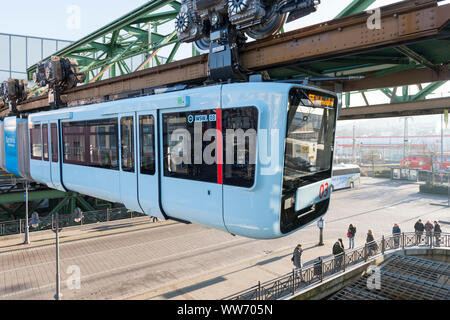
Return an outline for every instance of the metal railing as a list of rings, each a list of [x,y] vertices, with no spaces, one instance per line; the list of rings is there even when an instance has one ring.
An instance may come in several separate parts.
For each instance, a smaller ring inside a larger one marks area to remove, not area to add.
[[[107,209],[83,213],[83,218],[81,222],[77,223],[74,222],[73,215],[59,215],[59,225],[62,227],[68,227],[85,225],[108,222],[127,219],[131,219],[145,216],[145,215],[128,210],[125,208],[119,208],[111,209],[107,208]],[[0,222],[0,237],[21,234],[25,232],[26,224],[25,219],[5,222]],[[35,228],[30,227],[30,232],[42,231],[47,230],[51,230],[54,223],[54,216],[48,216],[46,217],[41,217],[39,227]]]
[[[401,233],[403,234],[394,235],[377,240],[355,249],[336,256],[329,257],[325,259],[319,258],[315,260],[313,264],[303,268],[294,270],[290,273],[276,279],[263,283],[258,283],[258,285],[223,299],[224,300],[277,300],[293,296],[303,290],[339,274],[345,273],[350,268],[368,262],[388,252],[403,249],[423,246],[429,248],[443,247],[450,248],[450,233],[431,234]]]

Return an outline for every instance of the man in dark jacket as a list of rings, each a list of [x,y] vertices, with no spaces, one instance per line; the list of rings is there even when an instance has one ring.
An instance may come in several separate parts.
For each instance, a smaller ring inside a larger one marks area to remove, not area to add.
[[[440,245],[440,238],[442,231],[440,226],[438,222],[436,220],[434,223],[434,231],[436,242],[436,246],[439,247]]]
[[[369,230],[367,236],[366,243],[366,247],[368,251],[368,255],[370,256],[375,253],[378,249],[378,246],[375,240],[372,230]]]
[[[302,246],[303,245],[299,244],[298,245],[295,249],[293,254],[292,261],[296,269],[297,269],[296,272],[298,272],[298,277],[299,277],[301,281],[303,281],[302,266],[301,260],[303,251]]]
[[[416,245],[419,245],[421,242],[422,236],[425,229],[424,225],[423,224],[421,219],[419,219],[416,223],[414,227],[416,236]]]
[[[293,255],[293,262],[294,266],[298,269],[300,269],[302,268],[301,259],[303,251],[302,246],[300,243],[295,249]]]
[[[394,244],[395,248],[397,248],[399,247],[399,243],[401,232],[401,230],[398,224],[395,224],[393,228]]]
[[[341,268],[344,257],[344,248],[343,244],[342,239],[340,239],[334,244],[333,249],[333,254],[335,257],[335,267],[336,269],[340,269]]]

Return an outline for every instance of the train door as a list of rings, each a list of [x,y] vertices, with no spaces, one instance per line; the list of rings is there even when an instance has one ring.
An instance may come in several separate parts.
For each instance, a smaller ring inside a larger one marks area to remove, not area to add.
[[[53,184],[52,177],[51,158],[50,149],[50,139],[49,128],[50,124],[46,121],[41,124],[42,146],[43,162],[42,162],[44,166],[43,170],[44,172],[42,173],[47,184],[50,188],[56,188]]]
[[[59,127],[57,122],[50,122],[48,125],[48,138],[50,142],[49,145],[49,155],[50,173],[50,177],[52,182],[53,188],[62,191],[66,191],[62,185],[61,180],[61,171],[60,162],[61,160],[59,142],[60,142],[59,137]],[[44,128],[43,130],[43,136],[45,135]]]
[[[130,113],[128,114],[121,114],[120,119],[120,141],[120,180],[120,191],[122,203],[129,209],[138,212],[142,212],[142,208],[139,206],[138,199],[138,189],[137,184],[138,182],[136,164],[137,163],[136,158],[136,113]]]
[[[159,204],[159,195],[158,166],[156,155],[158,154],[159,150],[156,145],[157,138],[156,137],[157,132],[156,125],[157,114],[156,111],[151,111],[147,112],[138,112],[136,120],[137,124],[136,135],[139,139],[136,139],[137,151],[138,156],[137,167],[138,179],[137,183],[139,204],[145,214],[164,220],[165,218],[160,209]]]
[[[164,212],[171,218],[206,225],[226,231],[223,219],[223,205],[222,165],[218,158],[218,154],[221,154],[222,143],[221,139],[216,141],[217,134],[221,131],[220,91],[208,88],[209,92],[201,91],[198,98],[194,95],[190,96],[191,102],[190,110],[181,112],[167,111],[162,112],[159,119],[159,129],[161,133],[159,143],[162,147],[162,151],[159,155],[161,166],[161,201]]]

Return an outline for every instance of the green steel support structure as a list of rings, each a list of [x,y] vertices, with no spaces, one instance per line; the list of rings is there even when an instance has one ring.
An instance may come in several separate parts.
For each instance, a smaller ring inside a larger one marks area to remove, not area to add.
[[[99,30],[55,53],[54,55],[77,60],[81,72],[87,73],[87,82],[95,82],[103,79],[109,70],[109,78],[133,72],[141,62],[135,57],[142,56],[144,60],[153,55],[156,65],[172,62],[180,46],[177,40],[176,33],[173,32],[173,21],[178,13],[180,6],[179,1],[169,0],[153,0],[116,20]],[[168,57],[164,58],[156,54],[163,48],[168,48]],[[36,64],[27,70],[30,81],[36,68]],[[38,93],[43,91],[33,88],[32,91]],[[145,68],[149,67],[152,63],[146,63]],[[168,32],[158,32],[161,30],[171,30]]]
[[[432,62],[422,54],[420,54],[405,45],[400,45],[394,49],[405,57],[397,59],[398,65],[389,69],[386,69],[377,73],[378,76],[381,76],[400,71],[420,68],[425,67],[439,72],[439,67]],[[431,94],[436,90],[444,85],[447,82],[437,82],[429,84],[426,88],[419,87],[419,93],[412,95],[409,94],[409,87],[407,86],[402,87],[402,96],[397,95],[398,87],[391,90],[388,88],[383,88],[379,90],[391,100],[391,103],[400,103],[404,102],[425,100],[427,96]],[[377,1],[375,0],[354,0],[335,18],[337,19],[364,11],[371,5]],[[351,103],[351,93],[347,92],[345,95],[345,107],[350,107]],[[394,60],[382,57],[373,57],[371,60],[381,62],[381,59],[385,59],[387,64],[391,64]],[[365,94],[366,91],[360,91],[353,94],[361,94],[365,100],[366,106],[370,105]],[[363,62],[370,63],[369,59],[362,60],[358,59],[359,63]],[[336,72],[340,70],[328,70],[324,72]],[[310,75],[315,75],[308,72],[304,72]],[[364,65],[359,66],[363,67]]]

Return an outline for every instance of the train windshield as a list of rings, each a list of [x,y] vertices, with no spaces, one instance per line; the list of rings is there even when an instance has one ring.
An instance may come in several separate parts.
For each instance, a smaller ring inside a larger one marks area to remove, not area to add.
[[[287,121],[286,149],[285,158],[284,181],[284,190],[294,190],[304,185],[330,178],[331,174],[332,160],[333,155],[336,117],[336,97],[319,91],[297,88],[290,91]]]

